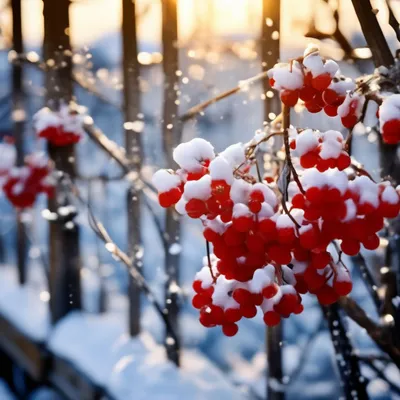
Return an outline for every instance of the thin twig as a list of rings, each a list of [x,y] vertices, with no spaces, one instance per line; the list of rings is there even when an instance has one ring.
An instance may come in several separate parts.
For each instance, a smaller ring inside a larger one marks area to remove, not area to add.
[[[283,131],[284,143],[286,157],[286,161],[288,165],[290,171],[293,175],[293,178],[302,194],[306,194],[301,183],[299,177],[295,168],[293,165],[291,158],[289,140],[289,134],[288,130],[290,126],[290,107],[288,107],[282,103],[282,108],[283,122],[282,127]]]
[[[390,332],[387,328],[378,324],[369,318],[365,312],[354,300],[349,297],[340,297],[338,301],[339,304],[349,317],[361,327],[365,329],[368,334],[375,343],[391,358],[398,368],[400,368],[400,349],[394,346]]]
[[[211,277],[212,277],[214,283],[216,282],[216,278],[213,272],[211,261],[210,252],[210,246],[209,241],[206,240],[206,241],[207,259]]]
[[[378,295],[377,290],[377,285],[375,281],[366,264],[364,257],[360,254],[356,255],[358,256],[353,257],[353,263],[359,267],[363,280],[363,281],[367,288],[374,302],[376,308],[379,313],[381,308],[382,303]]]
[[[251,85],[264,79],[268,76],[266,71],[248,79],[239,82],[238,86],[237,86],[226,91],[189,109],[187,112],[180,116],[180,121],[185,122],[193,118],[200,113],[210,106],[242,90],[246,90]]]
[[[164,311],[162,306],[156,299],[156,297],[139,269],[134,266],[131,258],[116,245],[102,223],[96,218],[90,205],[80,194],[78,189],[71,181],[67,174],[65,174],[64,178],[67,182],[72,194],[85,206],[88,212],[88,218],[89,224],[98,237],[105,243],[107,251],[118,261],[122,262],[127,268],[130,274],[156,310],[164,322],[171,337],[177,344],[178,342],[177,337],[168,316]]]
[[[86,80],[79,74],[73,71],[72,75],[72,79],[76,84],[89,93],[93,95],[106,104],[108,104],[122,111],[122,108],[120,104],[113,101],[103,94],[97,89],[95,85],[91,84],[88,80]],[[49,67],[43,61],[36,57],[32,59],[25,54],[21,53],[15,55],[15,58],[11,61],[14,63],[22,62],[33,66],[42,72],[46,72]]]

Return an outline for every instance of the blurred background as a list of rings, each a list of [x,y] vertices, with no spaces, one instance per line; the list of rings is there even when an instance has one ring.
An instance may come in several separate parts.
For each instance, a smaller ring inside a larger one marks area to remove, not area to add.
[[[59,399],[69,394],[72,399],[100,398],[97,393],[117,399],[141,399],[266,398],[266,329],[261,316],[240,322],[239,334],[227,339],[219,329],[203,329],[191,304],[191,284],[206,252],[199,223],[182,218],[180,240],[168,248],[169,253],[179,256],[179,330],[181,337],[181,369],[178,373],[165,359],[162,348],[165,326],[148,300],[142,300],[140,339],[129,337],[128,274],[125,267],[113,258],[89,226],[86,207],[79,207],[76,220],[80,228],[82,312],[76,310],[53,325],[49,309],[50,293],[48,282],[48,226],[43,216],[48,201],[41,197],[33,209],[23,210],[22,217],[29,241],[27,283],[18,285],[16,262],[17,219],[13,208],[4,197],[0,197],[0,309],[2,333],[7,331],[5,320],[30,343],[57,356],[65,365],[55,363],[51,368],[54,377],[37,380],[3,348],[4,373],[0,398]],[[338,61],[343,74],[352,77],[373,71],[374,67],[351,0],[280,0],[280,24],[263,16],[263,3],[279,3],[275,0],[177,0],[179,68],[176,73],[178,87],[176,104],[180,115],[196,105],[263,71],[261,41],[264,24],[271,28],[270,47],[280,49],[279,60],[301,56],[308,43],[318,43],[322,55]],[[165,166],[163,150],[163,99],[164,83],[162,29],[162,6],[160,0],[136,0],[138,52],[137,57],[140,69],[141,112],[136,121],[127,121],[123,112],[122,32],[122,2],[115,0],[73,0],[69,8],[70,26],[68,31],[73,53],[74,96],[108,138],[124,146],[124,122],[133,122],[140,131],[143,143],[143,171],[148,178],[157,168]],[[277,391],[285,392],[288,399],[336,399],[341,396],[332,343],[319,306],[313,298],[304,296],[305,313],[284,321],[281,346],[283,365],[283,378]],[[119,248],[126,249],[128,245],[126,194],[130,183],[121,177],[120,167],[95,145],[88,136],[76,146],[76,163],[80,179],[76,182],[80,190]],[[265,101],[275,96],[259,82],[215,104],[183,125],[182,142],[198,136],[211,141],[218,152],[233,143],[246,141],[276,115],[276,109],[265,110]],[[27,61],[23,67],[24,108],[27,114],[24,129],[25,153],[46,150],[45,144],[35,139],[31,116],[45,104],[45,74],[34,64],[43,57],[44,24],[42,0],[21,0],[23,40]],[[142,207],[140,216],[143,245],[143,274],[160,303],[164,302],[164,287],[168,278],[165,268],[165,252],[153,217],[163,220],[163,212],[150,194],[147,207]],[[12,47],[12,14],[9,1],[0,0],[0,136],[12,135],[12,65],[8,60]],[[369,127],[357,126],[355,133],[354,156],[374,175],[379,176],[376,135]],[[392,399],[399,395],[373,368],[363,365],[362,371],[368,381],[368,392],[373,399]],[[340,129],[338,121],[297,109],[292,122],[301,127]],[[364,331],[349,319],[348,331],[355,348],[365,356],[376,351],[376,347]],[[372,1],[386,38],[394,51],[397,43],[395,33],[388,23],[388,9],[386,0]],[[359,269],[353,269],[355,284],[352,295],[372,316],[375,312],[367,290],[359,277]],[[68,367],[95,391],[86,393],[83,385],[64,378]],[[385,363],[382,368],[391,381],[400,382],[400,374],[393,364]],[[393,13],[400,13],[398,1],[390,1]],[[377,254],[365,254],[372,263]]]

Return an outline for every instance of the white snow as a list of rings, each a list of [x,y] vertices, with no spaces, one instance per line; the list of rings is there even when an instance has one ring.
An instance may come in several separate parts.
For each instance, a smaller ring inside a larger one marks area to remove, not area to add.
[[[233,218],[246,217],[252,217],[253,215],[252,213],[246,205],[241,203],[238,203],[234,205],[233,210],[233,214],[232,212]]]
[[[275,275],[275,270],[273,266],[269,265],[262,269],[257,269],[254,273],[252,280],[249,281],[249,290],[253,293],[261,293],[262,289],[270,285],[273,283]]]
[[[380,126],[383,127],[384,123],[390,120],[400,119],[400,94],[392,94],[384,99],[379,109],[379,116]]]
[[[24,334],[36,341],[41,342],[45,341],[49,332],[50,326],[50,318],[48,305],[48,296],[40,295],[48,290],[38,285],[27,284],[23,286],[19,285],[17,274],[17,270],[15,266],[0,266],[0,272],[1,276],[0,283],[0,314],[12,323],[19,330]]]
[[[347,79],[337,81],[337,82],[332,81],[332,82],[329,87],[331,89],[335,91],[338,95],[345,96],[348,92],[353,91],[356,87],[356,85],[354,81],[350,78],[345,78]]]
[[[350,105],[351,105],[355,106],[354,110],[354,114],[358,117],[361,115],[362,109],[365,101],[365,97],[358,94],[359,93],[353,92],[348,92],[344,101],[338,108],[338,115],[341,117],[345,117],[349,115],[350,109]]]
[[[245,181],[241,179],[235,179],[231,187],[230,194],[231,200],[235,203],[245,203],[247,204],[252,187],[252,185]]]
[[[181,183],[181,181],[178,175],[174,174],[173,171],[169,171],[164,169],[160,169],[154,174],[152,178],[152,182],[156,189],[160,192],[167,192],[172,189],[178,187]]]
[[[213,180],[223,180],[228,184],[232,184],[234,178],[233,176],[233,172],[232,167],[228,161],[223,157],[222,156],[218,156],[212,161],[211,162],[209,168],[210,174]]]
[[[327,73],[332,77],[338,72],[339,68],[338,64],[332,60],[327,60],[325,63],[319,53],[319,48],[314,45],[315,44],[311,44],[305,49],[304,56],[303,65],[311,72],[314,77]]]
[[[217,279],[214,287],[214,291],[212,297],[214,304],[223,308],[224,309],[228,309],[239,308],[239,305],[228,293],[232,291],[236,287],[237,281],[235,280],[230,280],[226,279],[222,274]]]
[[[344,219],[341,221],[346,222],[347,222],[351,221],[356,218],[357,211],[357,207],[353,200],[351,199],[349,199],[345,201],[346,211],[346,215]]]
[[[386,186],[381,196],[383,201],[390,204],[397,204],[399,201],[399,195],[396,191],[392,186]]]
[[[135,338],[130,338],[126,330],[127,321],[118,314],[108,313],[97,315],[75,312],[70,314],[57,324],[49,340],[49,346],[52,351],[71,362],[97,383],[107,388],[110,393],[118,400],[125,400],[130,398],[141,399],[167,399],[186,398],[201,399],[205,398],[214,399],[226,398],[239,399],[243,398],[239,391],[230,384],[219,370],[197,352],[189,351],[182,351],[182,365],[180,369],[166,359],[164,348],[156,344],[149,334],[143,333]]]
[[[257,191],[261,191],[263,193],[264,197],[264,201],[268,204],[273,208],[277,206],[278,200],[276,194],[274,193],[272,189],[265,184],[260,182],[256,183],[252,186],[251,192]]]
[[[205,175],[196,181],[189,181],[185,183],[183,196],[184,196],[186,200],[194,199],[198,199],[206,201],[210,198],[211,194],[211,175]]]
[[[195,172],[201,170],[203,166],[202,166],[201,162],[207,160],[212,160],[215,156],[213,146],[209,142],[205,140],[200,138],[196,138],[189,142],[181,143],[174,149],[173,154],[173,158],[179,166],[187,171],[191,172]]]
[[[5,172],[7,171],[14,166],[16,159],[16,149],[14,145],[12,144],[6,143],[2,142],[4,143],[0,143],[0,175]]]
[[[15,400],[16,398],[11,391],[5,382],[1,379],[0,380],[0,399],[3,400]]]
[[[224,158],[231,166],[233,168],[238,166],[244,162],[245,162],[246,158],[245,157],[245,146],[241,143],[237,143],[228,147],[222,152],[218,155]]]
[[[261,206],[261,209],[257,215],[258,215],[259,220],[267,219],[268,218],[272,217],[274,214],[274,212],[271,206],[268,204],[264,202]]]
[[[318,141],[318,137],[314,132],[312,129],[307,129],[303,131],[296,137],[296,152],[297,152],[299,156],[301,156],[313,150],[318,147],[319,143]]]
[[[268,76],[275,80],[274,88],[277,90],[287,89],[288,90],[293,90],[300,89],[303,85],[304,77],[300,66],[298,62],[294,61],[291,66],[288,64],[275,64],[274,68],[268,71]]]

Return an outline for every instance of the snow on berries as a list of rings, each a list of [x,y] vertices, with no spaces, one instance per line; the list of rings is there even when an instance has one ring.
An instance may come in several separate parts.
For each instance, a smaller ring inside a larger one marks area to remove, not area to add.
[[[312,113],[316,113],[320,111],[329,104],[324,102],[324,93],[332,83],[333,79],[339,68],[336,62],[329,60],[325,60],[320,56],[318,48],[314,46],[309,46],[305,51],[303,57],[286,64],[281,63],[274,66],[268,73],[271,87],[280,91],[280,96],[281,100],[286,106],[293,107],[298,103],[299,99],[303,101],[308,111]],[[332,110],[326,114],[334,113]],[[334,90],[330,89],[331,93]]]
[[[238,332],[238,322],[243,318],[252,318],[260,311],[266,324],[270,326],[278,324],[282,319],[303,311],[301,294],[313,293],[321,304],[328,305],[351,292],[352,284],[349,272],[331,246],[332,241],[347,255],[357,254],[362,246],[374,250],[379,244],[377,233],[383,226],[383,219],[397,217],[400,207],[399,194],[388,182],[377,184],[365,176],[348,176],[344,171],[351,163],[345,149],[343,137],[338,131],[319,132],[308,129],[292,136],[291,148],[305,169],[299,172],[301,187],[291,181],[288,188],[289,200],[284,207],[276,184],[272,185],[258,181],[251,173],[252,160],[247,147],[254,145],[254,140],[245,145],[238,143],[215,155],[212,145],[201,139],[179,145],[174,152],[174,158],[180,168],[176,170],[160,170],[153,176],[153,182],[159,193],[160,204],[164,207],[174,206],[179,213],[201,221],[205,240],[212,244],[213,254],[205,258],[203,268],[196,275],[193,283],[194,295],[192,305],[200,311],[200,323],[207,327],[221,326],[224,335],[233,336]]]
[[[311,129],[307,129],[294,136],[293,136],[290,145],[291,149],[300,157],[300,165],[304,168],[310,168],[315,167],[321,172],[323,172],[330,168],[338,168],[339,170],[343,170],[349,167],[351,163],[350,157],[345,150],[345,143],[342,134],[337,131],[331,130],[324,132],[314,131]]]
[[[54,194],[54,181],[51,175],[51,171],[49,168],[47,159],[41,154],[35,154],[28,157],[24,166],[20,167],[14,167],[9,170],[2,187],[4,193],[10,202],[17,208],[30,208],[34,203],[38,194],[45,193],[48,197],[52,197]]]
[[[46,139],[55,146],[64,146],[78,143],[83,136],[84,132],[83,127],[83,121],[85,109],[84,107],[80,107],[72,103],[68,105],[62,104],[58,110],[54,111],[46,107],[43,108],[36,113],[33,118],[34,128],[38,137]]]
[[[347,128],[353,128],[360,119],[365,101],[365,97],[360,95],[355,92],[348,92],[346,97],[342,104],[338,107],[337,112],[341,119],[342,125]]]
[[[383,100],[382,104],[379,109],[379,119],[382,136],[382,138],[385,143],[394,145],[400,143],[400,94],[393,94]]]

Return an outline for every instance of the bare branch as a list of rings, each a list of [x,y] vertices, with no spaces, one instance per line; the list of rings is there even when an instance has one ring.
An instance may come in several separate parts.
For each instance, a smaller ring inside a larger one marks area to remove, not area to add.
[[[264,79],[268,76],[266,71],[261,73],[244,81],[239,82],[238,86],[228,90],[210,99],[191,108],[185,113],[180,117],[180,121],[185,122],[191,119],[203,111],[210,106],[242,90],[247,90],[249,86]]]
[[[108,138],[99,128],[95,126],[92,119],[89,117],[85,119],[83,128],[90,138],[95,143],[99,146],[117,162],[121,166],[125,173],[130,173],[130,164],[128,159],[125,154],[125,150],[117,145],[117,144]]]
[[[368,317],[365,312],[354,300],[349,297],[341,297],[338,301],[339,304],[349,317],[361,327],[364,328],[369,335],[382,350],[392,359],[396,366],[400,368],[400,349],[394,346],[390,332],[387,328],[379,325]]]

